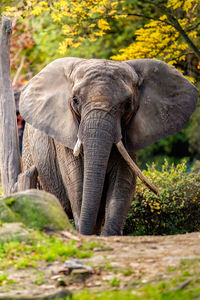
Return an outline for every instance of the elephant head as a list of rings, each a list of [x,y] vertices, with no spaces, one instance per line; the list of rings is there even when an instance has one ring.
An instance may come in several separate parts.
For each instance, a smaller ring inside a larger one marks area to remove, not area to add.
[[[197,89],[174,68],[161,61],[148,59],[133,60],[121,62],[93,59],[88,60],[76,58],[61,58],[51,63],[32,79],[24,89],[21,96],[20,105],[20,112],[24,119],[34,127],[44,132],[65,146],[74,150],[74,155],[78,154],[82,144],[84,156],[84,177],[82,203],[80,221],[80,233],[85,234],[93,234],[100,202],[109,158],[113,144],[117,144],[121,153],[124,151],[135,152],[159,140],[177,132],[187,123],[196,106],[197,100]],[[122,140],[125,148],[120,148],[121,142]]]

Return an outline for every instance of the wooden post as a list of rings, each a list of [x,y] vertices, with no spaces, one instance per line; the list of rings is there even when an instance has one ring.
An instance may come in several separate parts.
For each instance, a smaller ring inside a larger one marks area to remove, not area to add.
[[[1,18],[0,16],[0,158],[1,176],[3,192],[5,196],[9,195],[13,190],[14,186],[17,182],[18,175],[21,173],[21,169],[18,138],[17,129],[17,125],[15,108],[15,104],[10,75],[10,38],[12,31],[12,27],[11,20],[4,16]]]

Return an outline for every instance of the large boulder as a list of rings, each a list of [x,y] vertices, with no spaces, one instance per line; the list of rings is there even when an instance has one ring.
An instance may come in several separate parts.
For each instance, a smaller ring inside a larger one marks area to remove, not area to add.
[[[9,222],[23,222],[26,226],[38,229],[63,230],[73,230],[72,226],[69,222],[68,218],[63,209],[58,199],[53,195],[44,191],[32,189],[10,195],[10,196],[0,199],[0,223]]]

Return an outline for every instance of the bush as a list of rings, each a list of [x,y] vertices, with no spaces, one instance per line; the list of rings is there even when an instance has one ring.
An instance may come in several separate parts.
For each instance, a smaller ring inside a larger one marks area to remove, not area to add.
[[[195,173],[194,171],[186,172],[187,167],[185,161],[175,167],[173,163],[170,167],[166,159],[162,167],[162,171],[157,171],[155,164],[152,164],[144,173],[160,190],[160,199],[150,191],[138,180],[135,197],[132,203],[126,222],[124,230],[124,234],[141,235],[163,235],[199,231],[200,229],[200,173]]]

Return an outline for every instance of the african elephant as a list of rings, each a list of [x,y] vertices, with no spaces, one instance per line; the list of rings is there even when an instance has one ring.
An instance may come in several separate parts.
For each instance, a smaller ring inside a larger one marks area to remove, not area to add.
[[[125,152],[135,161],[137,151],[159,140],[175,133],[182,129],[189,119],[196,106],[198,94],[197,89],[183,76],[174,68],[161,61],[150,59],[143,59],[124,61],[112,61],[100,59],[62,58],[54,61],[48,65],[38,74],[32,78],[21,94],[20,107],[20,113],[27,123],[24,135],[23,160],[25,170],[34,164],[37,168],[41,187],[57,196],[68,215],[72,212],[77,230],[84,235],[98,234],[107,235],[121,235],[124,224],[134,192],[136,181],[136,174],[120,154],[115,144],[123,143]]]

